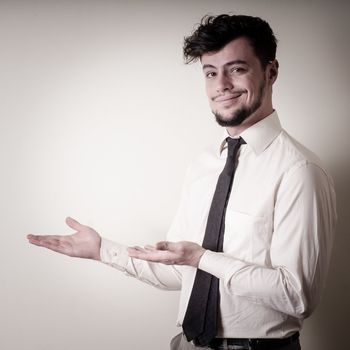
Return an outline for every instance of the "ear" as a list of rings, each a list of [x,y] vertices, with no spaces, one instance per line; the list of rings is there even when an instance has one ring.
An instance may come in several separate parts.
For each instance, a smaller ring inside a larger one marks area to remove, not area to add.
[[[271,83],[271,86],[276,80],[278,75],[279,63],[276,59],[268,64],[270,65],[270,66],[268,70],[268,78]]]

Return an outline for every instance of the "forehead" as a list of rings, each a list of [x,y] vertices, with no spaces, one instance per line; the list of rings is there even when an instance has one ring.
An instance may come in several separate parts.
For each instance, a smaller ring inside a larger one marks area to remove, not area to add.
[[[216,67],[224,66],[227,62],[236,61],[244,61],[252,65],[258,62],[258,58],[255,53],[248,39],[244,37],[240,37],[235,39],[228,43],[228,44],[218,51],[206,53],[201,56],[201,60],[202,66],[206,65],[210,65]]]

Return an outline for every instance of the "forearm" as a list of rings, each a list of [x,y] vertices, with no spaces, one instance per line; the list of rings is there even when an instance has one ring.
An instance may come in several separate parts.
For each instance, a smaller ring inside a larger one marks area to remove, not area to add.
[[[126,246],[119,244],[103,238],[102,240],[100,253],[102,262],[125,273],[127,275],[139,279],[139,280],[158,288],[166,290],[179,290],[181,287],[181,274],[178,267],[171,265],[167,265],[131,258],[129,256]]]
[[[271,268],[259,265],[251,264],[234,258],[225,254],[206,251],[199,264],[199,268],[219,278],[223,283],[229,294],[247,298],[252,302],[264,305],[294,317],[305,317],[312,311],[313,306],[309,297],[311,289],[314,290],[312,283],[308,286],[304,285],[295,273],[282,266],[278,266]]]

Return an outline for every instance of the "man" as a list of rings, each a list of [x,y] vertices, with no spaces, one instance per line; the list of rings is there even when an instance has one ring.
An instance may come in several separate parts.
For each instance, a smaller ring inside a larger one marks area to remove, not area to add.
[[[272,104],[272,87],[278,76],[278,63],[276,59],[276,40],[269,25],[258,17],[221,15],[204,18],[194,33],[185,39],[184,52],[187,63],[199,59],[202,65],[210,107],[218,123],[226,128],[217,148],[204,153],[190,166],[185,181],[181,203],[167,237],[167,241],[144,247],[127,247],[101,238],[96,231],[68,217],[67,224],[77,232],[70,236],[27,236],[30,242],[67,255],[99,260],[156,287],[169,290],[181,290],[178,323],[184,330],[171,341],[171,349],[300,349],[299,334],[304,319],[314,310],[320,299],[330,259],[336,218],[333,182],[316,157],[283,130]]]

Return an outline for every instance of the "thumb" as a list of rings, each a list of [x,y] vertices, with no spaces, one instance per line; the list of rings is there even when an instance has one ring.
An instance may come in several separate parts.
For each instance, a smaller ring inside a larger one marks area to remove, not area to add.
[[[67,217],[66,220],[66,224],[71,228],[75,230],[79,230],[81,229],[83,225],[82,226],[79,222],[72,218],[71,217]]]

